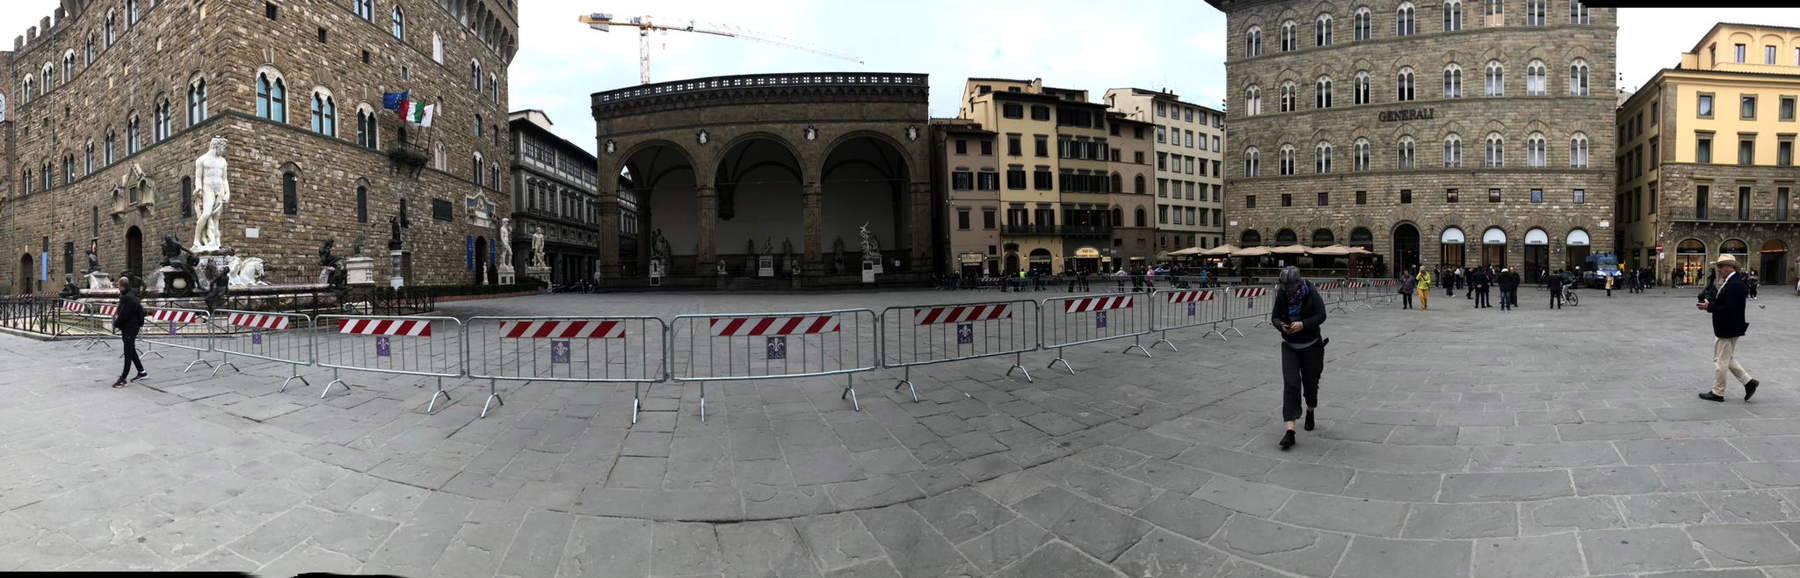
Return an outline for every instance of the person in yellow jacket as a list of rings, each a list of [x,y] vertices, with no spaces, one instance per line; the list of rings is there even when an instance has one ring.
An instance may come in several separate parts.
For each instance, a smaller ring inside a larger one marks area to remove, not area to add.
[[[1415,278],[1416,286],[1419,298],[1419,310],[1428,310],[1428,297],[1431,291],[1433,279],[1429,269],[1420,267],[1418,273]]]

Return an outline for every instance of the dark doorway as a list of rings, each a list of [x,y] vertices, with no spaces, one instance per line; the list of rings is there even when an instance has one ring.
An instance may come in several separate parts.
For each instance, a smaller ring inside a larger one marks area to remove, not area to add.
[[[485,237],[479,236],[475,239],[474,252],[474,261],[475,267],[474,284],[485,284],[488,277],[487,272],[487,242]]]
[[[1420,264],[1419,256],[1420,232],[1413,224],[1403,223],[1395,227],[1393,232],[1394,254],[1393,261],[1400,271],[1409,271]]]
[[[1784,242],[1777,240],[1771,240],[1765,242],[1760,251],[1761,256],[1758,271],[1758,280],[1760,284],[1775,285],[1785,285],[1787,281],[1786,271],[1787,255],[1787,248]]]
[[[33,281],[36,273],[32,257],[28,254],[24,254],[21,258],[18,273],[17,293],[21,295],[28,295],[33,293]]]
[[[143,236],[141,230],[134,226],[127,230],[125,242],[126,252],[126,268],[135,274],[141,276],[145,274],[143,267]]]
[[[1543,244],[1527,244],[1524,248],[1524,271],[1523,280],[1527,283],[1539,283],[1549,261],[1548,246]]]

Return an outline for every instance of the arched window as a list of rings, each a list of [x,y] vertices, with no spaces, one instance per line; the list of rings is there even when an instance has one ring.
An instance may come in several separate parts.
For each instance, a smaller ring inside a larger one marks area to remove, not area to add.
[[[1135,227],[1147,227],[1147,212],[1145,208],[1140,206],[1134,210],[1134,220],[1133,222]]]
[[[499,104],[500,100],[500,90],[501,84],[496,74],[489,72],[488,84],[490,92],[490,101],[495,104]]]
[[[1297,108],[1297,87],[1295,83],[1291,81],[1286,81],[1281,86],[1281,112],[1294,112]]]
[[[1460,67],[1453,63],[1446,66],[1443,73],[1443,98],[1450,99],[1461,98],[1462,94],[1462,76]]]
[[[171,134],[171,127],[172,109],[169,101],[165,98],[159,102],[156,108],[153,131],[153,142],[159,143],[168,138]]]
[[[404,41],[406,36],[406,21],[404,12],[400,6],[395,6],[391,14],[390,33],[397,39]]]
[[[1252,57],[1261,56],[1263,52],[1262,30],[1257,26],[1253,26],[1246,32],[1246,57]]]
[[[1327,142],[1321,142],[1315,145],[1315,172],[1319,174],[1327,174],[1331,172],[1332,168],[1332,145]]]
[[[1504,26],[1504,11],[1503,0],[1485,0],[1485,19],[1484,26],[1494,27]]]
[[[1358,71],[1355,76],[1354,81],[1354,103],[1360,105],[1371,103],[1372,92],[1371,75],[1366,71]]]
[[[1462,8],[1460,0],[1446,0],[1443,4],[1443,30],[1447,32],[1460,31],[1462,28]]]
[[[1119,193],[1124,192],[1123,181],[1122,175],[1115,172],[1110,175],[1110,183],[1111,187],[1108,192]]]
[[[1295,148],[1291,145],[1283,145],[1280,149],[1279,168],[1280,175],[1286,176],[1295,174]]]
[[[117,139],[116,132],[109,128],[103,143],[103,166],[111,166],[116,160],[116,145]]]
[[[437,170],[442,171],[447,171],[447,159],[445,145],[440,140],[435,146],[433,167]]]
[[[472,152],[471,179],[478,187],[482,184],[482,168],[483,162],[481,153],[478,151]]]
[[[1282,23],[1280,27],[1280,43],[1282,52],[1289,52],[1297,50],[1297,40],[1296,23],[1292,20],[1287,20]]]
[[[1396,19],[1395,32],[1397,36],[1409,36],[1416,33],[1415,16],[1415,8],[1412,2],[1403,2],[1396,8]]]
[[[315,133],[330,137],[336,137],[335,116],[335,104],[332,96],[323,90],[315,90],[311,99],[311,130]]]
[[[1260,246],[1261,242],[1260,233],[1254,229],[1245,229],[1240,236],[1240,246],[1246,248]]]
[[[96,38],[91,32],[87,37],[84,45],[85,65],[91,66],[95,60],[97,55],[96,44]]]
[[[1399,140],[1396,152],[1396,169],[1410,169],[1415,168],[1415,140],[1410,136],[1402,136]]]
[[[1541,96],[1547,94],[1547,66],[1540,60],[1532,60],[1527,66],[1527,95],[1534,96]]]
[[[1315,108],[1332,108],[1332,81],[1329,77],[1323,76],[1316,80],[1316,97]]]
[[[1297,244],[1297,235],[1292,229],[1279,229],[1276,235],[1276,244],[1279,246],[1285,246]]]
[[[1503,65],[1496,60],[1491,60],[1486,65],[1484,77],[1484,82],[1485,94],[1488,96],[1502,96],[1504,93],[1504,80]]]
[[[95,143],[90,139],[85,143],[84,150],[83,175],[91,175],[95,169]]]
[[[1533,132],[1528,136],[1527,143],[1527,158],[1528,166],[1533,167],[1542,167],[1546,166],[1547,152],[1547,142],[1545,136],[1540,132]]]
[[[1589,24],[1589,17],[1587,8],[1581,0],[1571,0],[1570,10],[1570,24]]]
[[[284,171],[281,178],[281,184],[283,213],[287,215],[297,215],[299,206],[297,182],[297,175],[291,171]]]
[[[1573,168],[1584,168],[1589,166],[1589,141],[1585,134],[1577,132],[1571,136],[1570,145],[1570,166]]]
[[[498,163],[489,163],[489,177],[487,184],[490,188],[497,191],[501,190],[501,186],[500,169]]]
[[[1406,102],[1414,100],[1414,71],[1409,67],[1404,67],[1397,73],[1396,94],[1396,101]]]
[[[1371,40],[1372,36],[1372,12],[1367,6],[1361,6],[1355,9],[1353,18],[1354,40],[1359,41]]]
[[[1323,228],[1315,230],[1312,235],[1312,242],[1314,247],[1324,247],[1334,244],[1335,236],[1331,230]]]
[[[1355,140],[1353,147],[1354,157],[1354,163],[1353,170],[1357,172],[1364,172],[1370,170],[1371,160],[1370,142],[1365,138],[1359,138]]]
[[[1253,146],[1246,149],[1244,159],[1245,159],[1244,176],[1250,178],[1259,176],[1259,152],[1257,148]]]
[[[71,183],[76,179],[74,155],[65,155],[63,161],[63,184],[67,185]]]
[[[127,138],[127,156],[138,153],[140,149],[140,145],[141,125],[139,117],[134,113],[128,121]]]
[[[1449,168],[1457,168],[1461,166],[1461,155],[1460,136],[1452,132],[1444,138],[1443,145],[1443,157],[1444,167]]]
[[[476,60],[471,60],[470,65],[470,86],[472,90],[479,92],[481,88],[482,79],[480,62]]]
[[[1316,20],[1315,45],[1321,47],[1329,46],[1333,44],[1333,20],[1330,14],[1320,14]]]
[[[1246,116],[1255,116],[1261,114],[1260,89],[1255,86],[1251,86],[1246,90],[1245,101]]]
[[[356,16],[366,21],[372,21],[373,13],[373,0],[353,0],[353,8]]]
[[[138,22],[139,16],[139,0],[126,0],[126,18],[127,28],[134,26]]]
[[[117,22],[115,13],[109,11],[105,18],[103,27],[104,29],[105,47],[110,49],[116,40]]]
[[[1134,185],[1133,192],[1137,194],[1146,194],[1146,178],[1141,174],[1134,176]]]
[[[1576,59],[1570,63],[1570,94],[1574,96],[1587,96],[1590,94],[1589,85],[1589,67],[1585,60],[1580,59]]]
[[[63,59],[63,64],[62,75],[65,83],[74,76],[75,68],[75,52],[71,49],[65,52]]]
[[[46,63],[42,65],[41,74],[43,90],[46,94],[55,89],[55,66],[50,63]]]
[[[1491,132],[1486,138],[1486,144],[1485,165],[1489,167],[1500,167],[1504,166],[1504,143],[1503,138],[1498,132]]]
[[[356,188],[356,215],[359,223],[368,223],[367,198],[367,187],[359,184]]]
[[[1545,25],[1547,0],[1527,0],[1526,7],[1526,26],[1539,27]]]
[[[444,53],[442,40],[438,33],[433,32],[432,45],[432,56],[435,63],[443,64],[444,58]]]
[[[34,78],[27,74],[22,83],[22,102],[30,102],[33,97]]]
[[[187,122],[190,127],[205,120],[209,116],[207,98],[207,83],[204,77],[196,80],[189,86],[187,94]]]
[[[259,117],[283,123],[287,122],[285,90],[284,80],[280,77],[266,71],[258,74],[256,82],[257,113]]]

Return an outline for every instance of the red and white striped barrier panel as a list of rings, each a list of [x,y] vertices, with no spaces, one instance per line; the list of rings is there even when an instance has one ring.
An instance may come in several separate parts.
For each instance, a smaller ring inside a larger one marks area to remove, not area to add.
[[[1323,290],[1331,290],[1339,288],[1340,284],[1335,282],[1331,282],[1329,283],[1323,283],[1318,285],[1317,288]]]
[[[538,321],[502,321],[500,325],[502,338],[511,339],[539,339],[546,338],[569,339],[617,339],[626,337],[625,324],[615,321],[575,320],[564,320],[556,321],[540,320]]]
[[[989,304],[985,305],[936,307],[927,309],[919,309],[915,311],[915,325],[927,325],[1008,319],[1012,318],[1012,306],[1008,304]]]
[[[65,301],[63,305],[62,309],[66,311],[81,313],[86,311],[86,307],[83,303],[71,301]]]
[[[1074,299],[1064,302],[1064,313],[1081,313],[1130,308],[1134,307],[1134,298],[1129,296],[1120,297],[1094,297]]]
[[[149,314],[150,319],[159,322],[164,322],[184,324],[189,324],[193,323],[197,320],[197,316],[194,312],[184,311],[160,310],[151,310]]]
[[[1190,303],[1195,302],[1210,301],[1214,299],[1214,295],[1212,291],[1208,290],[1191,290],[1189,291],[1178,291],[1165,293],[1169,303]]]
[[[284,316],[242,313],[231,313],[228,317],[228,323],[233,326],[248,327],[267,330],[285,330],[290,328],[290,319]]]
[[[1365,283],[1359,282],[1354,281],[1347,283],[1347,288],[1363,288]]]
[[[1235,296],[1240,298],[1257,297],[1262,297],[1267,295],[1267,288],[1238,288],[1234,290]]]
[[[807,316],[752,318],[722,318],[710,320],[710,332],[713,337],[776,336],[801,335],[838,332],[840,324],[837,315]]]
[[[98,306],[99,312],[100,315],[109,316],[116,316],[117,310],[117,305],[109,305],[103,304]]]
[[[340,334],[391,336],[431,337],[431,322],[422,320],[345,319],[339,321]]]

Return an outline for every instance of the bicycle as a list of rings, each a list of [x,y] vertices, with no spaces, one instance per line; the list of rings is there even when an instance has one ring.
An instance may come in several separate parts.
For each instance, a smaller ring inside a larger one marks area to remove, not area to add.
[[[1574,283],[1564,288],[1563,302],[1569,306],[1578,306],[1579,302]]]

